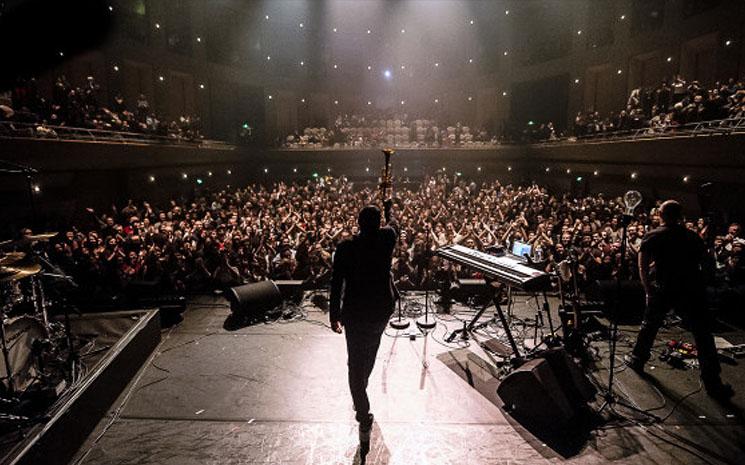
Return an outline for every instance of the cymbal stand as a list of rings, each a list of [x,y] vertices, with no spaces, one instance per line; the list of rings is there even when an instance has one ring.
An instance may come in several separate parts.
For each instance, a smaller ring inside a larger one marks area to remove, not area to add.
[[[7,342],[5,327],[5,312],[3,308],[0,315],[0,336],[3,359],[6,371],[6,376],[8,387],[8,393],[12,395],[15,394],[15,387],[13,377],[13,373],[9,355],[9,350]]]

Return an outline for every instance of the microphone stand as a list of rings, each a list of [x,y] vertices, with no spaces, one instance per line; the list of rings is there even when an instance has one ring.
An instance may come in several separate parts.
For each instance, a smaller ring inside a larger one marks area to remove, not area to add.
[[[385,218],[387,223],[390,218],[390,211],[385,206],[386,200],[392,202],[392,177],[390,167],[390,157],[396,152],[392,149],[388,148],[383,150],[385,159],[383,171],[381,177],[381,196],[384,202]],[[392,286],[394,294],[397,298],[398,310],[398,314],[396,318],[389,321],[389,325],[394,329],[399,330],[407,329],[410,325],[410,321],[403,319],[402,308],[402,297],[393,280],[392,274],[390,277],[390,285]],[[397,236],[397,248],[400,249],[401,243],[400,227]],[[390,196],[385,195],[390,188]]]
[[[436,327],[436,322],[433,318],[430,322],[429,315],[429,293],[430,287],[429,282],[425,282],[425,313],[423,317],[419,317],[416,321],[417,327],[424,332],[424,330],[430,330]],[[431,254],[430,237],[431,231],[429,230],[426,232],[428,233],[426,245],[427,263],[426,270],[427,274],[431,273],[431,259],[430,252]]]

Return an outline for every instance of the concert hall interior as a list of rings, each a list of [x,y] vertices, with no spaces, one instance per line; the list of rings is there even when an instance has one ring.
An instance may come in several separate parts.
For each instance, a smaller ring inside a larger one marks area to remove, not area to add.
[[[745,137],[745,1],[736,0],[0,0],[0,464],[95,465],[134,464],[377,464],[745,464]]]

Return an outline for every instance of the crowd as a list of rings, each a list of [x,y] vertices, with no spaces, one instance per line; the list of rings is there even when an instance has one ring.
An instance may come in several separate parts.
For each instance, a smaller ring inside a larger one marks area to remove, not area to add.
[[[569,135],[556,130],[552,122],[540,124],[529,123],[522,131],[518,138],[526,142],[546,141],[555,140],[570,135],[578,138],[610,133],[644,129],[650,134],[666,132],[686,124],[729,119],[745,118],[745,84],[742,80],[730,79],[714,83],[711,87],[702,86],[697,80],[689,82],[679,75],[670,80],[665,79],[656,87],[643,88],[639,87],[631,91],[624,109],[604,116],[594,110],[576,113]]]
[[[197,140],[202,138],[200,118],[196,116],[184,115],[170,122],[157,114],[144,94],[140,94],[134,105],[129,105],[119,93],[115,95],[112,101],[108,105],[100,95],[100,86],[92,76],[88,76],[81,87],[74,86],[62,75],[55,81],[50,98],[45,98],[39,90],[37,81],[33,78],[20,80],[12,90],[5,104],[0,106],[0,121],[27,123],[32,126],[18,125],[10,129],[22,133],[31,131],[31,135],[42,137],[57,137],[54,127],[66,127],[118,131],[165,137],[176,139]]]
[[[145,202],[131,202],[122,208],[99,214],[90,209],[89,223],[76,224],[52,246],[51,259],[73,275],[87,292],[118,293],[135,281],[157,283],[164,289],[183,291],[207,290],[267,279],[297,279],[314,288],[328,283],[335,245],[357,233],[356,216],[361,207],[376,200],[378,189],[356,185],[343,178],[320,178],[303,183],[275,183],[207,194],[185,203],[172,202],[160,208]],[[480,250],[492,245],[510,246],[515,240],[531,244],[533,257],[545,271],[556,271],[557,265],[572,255],[578,264],[576,272],[580,288],[585,289],[594,281],[614,278],[620,271],[621,219],[623,201],[599,195],[581,198],[551,194],[536,185],[520,187],[494,182],[479,184],[441,175],[399,188],[395,195],[394,215],[402,230],[393,265],[395,278],[402,289],[455,283],[457,278],[474,278],[473,270],[462,269],[432,254],[435,248],[455,242]],[[721,295],[742,296],[745,292],[745,269],[742,228],[734,223],[725,231],[716,231],[703,219],[692,219],[685,225],[699,234],[710,247],[712,283]],[[628,268],[623,275],[633,279],[636,275],[635,258],[644,232],[660,223],[655,207],[639,213],[628,229]]]
[[[474,147],[492,145],[496,143],[496,139],[491,138],[485,130],[471,128],[460,123],[440,128],[436,121],[427,119],[410,119],[406,113],[369,113],[364,115],[338,115],[332,128],[318,127],[306,128],[301,132],[296,132],[288,136],[280,143],[286,148],[321,148],[325,147],[346,148],[374,148],[389,146],[412,148],[435,147]]]

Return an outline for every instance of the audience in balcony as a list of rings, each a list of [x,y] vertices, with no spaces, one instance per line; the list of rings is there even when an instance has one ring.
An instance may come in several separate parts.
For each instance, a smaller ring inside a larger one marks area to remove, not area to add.
[[[138,97],[135,110],[131,111],[121,94],[116,93],[110,105],[106,105],[102,100],[99,86],[94,77],[89,76],[81,87],[72,86],[63,75],[56,79],[52,89],[51,99],[44,98],[39,91],[37,81],[33,78],[20,81],[11,92],[10,105],[11,112],[0,112],[0,121],[5,120],[34,125],[32,129],[24,125],[18,125],[15,129],[26,136],[28,132],[39,137],[57,137],[54,127],[63,127],[128,132],[185,140],[197,140],[202,139],[200,120],[198,116],[184,115],[172,121],[167,121],[153,110],[144,94]]]

